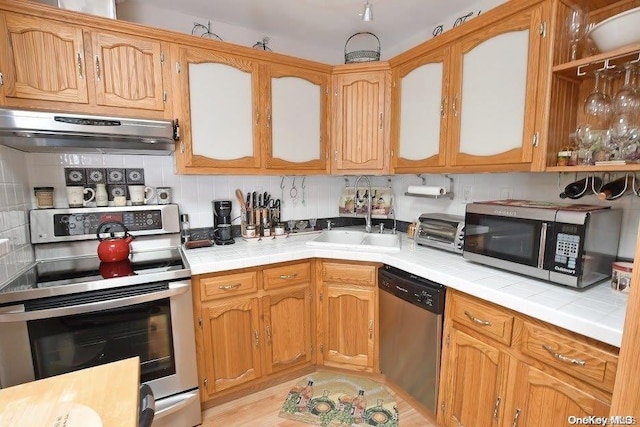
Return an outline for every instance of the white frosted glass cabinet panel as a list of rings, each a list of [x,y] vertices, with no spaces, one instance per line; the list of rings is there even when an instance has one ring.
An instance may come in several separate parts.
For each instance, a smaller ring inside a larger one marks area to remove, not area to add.
[[[413,160],[425,159],[438,154],[440,145],[443,63],[434,63],[420,66],[406,75],[401,81],[400,124],[399,149],[399,156],[404,159]]]
[[[529,29],[501,34],[483,42],[463,55],[463,71],[461,105],[460,143],[459,152],[477,156],[491,156],[521,147],[523,143],[525,116],[525,104],[527,88],[527,75],[529,44]]]
[[[306,162],[319,159],[321,154],[320,140],[321,136],[321,87],[304,79],[295,77],[280,77],[271,80],[272,112],[272,154],[274,158],[278,158],[290,162]]]
[[[211,159],[230,160],[253,156],[254,154],[252,119],[252,74],[228,65],[217,63],[201,63],[197,64],[189,64],[189,87],[192,141],[193,154],[204,156]]]

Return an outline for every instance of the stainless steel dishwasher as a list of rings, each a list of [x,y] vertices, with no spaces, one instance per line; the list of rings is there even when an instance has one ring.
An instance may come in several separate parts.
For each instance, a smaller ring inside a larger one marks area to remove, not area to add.
[[[390,266],[385,265],[379,271],[380,359],[381,372],[392,382],[403,389],[424,406],[436,415],[439,380],[443,314],[446,287]]]

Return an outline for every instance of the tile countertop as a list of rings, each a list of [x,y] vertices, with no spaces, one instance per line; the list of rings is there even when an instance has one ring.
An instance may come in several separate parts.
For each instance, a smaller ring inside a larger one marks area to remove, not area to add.
[[[358,261],[381,262],[445,285],[449,287],[614,346],[620,348],[628,295],[613,291],[607,281],[583,290],[572,289],[473,263],[456,254],[420,246],[402,234],[402,248],[400,252],[386,253],[314,247],[304,244],[318,234],[294,236],[277,239],[269,238],[250,243],[238,237],[233,245],[184,250],[186,258],[194,275],[318,257]]]

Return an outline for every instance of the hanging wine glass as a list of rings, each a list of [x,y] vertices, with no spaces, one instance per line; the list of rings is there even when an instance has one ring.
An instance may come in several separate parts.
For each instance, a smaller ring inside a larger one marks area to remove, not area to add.
[[[570,45],[570,60],[577,60],[578,44],[586,32],[587,24],[587,20],[583,11],[579,9],[573,9],[569,15],[566,24]]]
[[[603,118],[605,124],[610,122],[614,114],[614,105],[612,93],[612,81],[614,77],[611,73],[605,73],[603,77],[603,88],[602,92],[603,96],[603,102],[602,106]]]
[[[604,115],[606,98],[604,94],[600,89],[600,79],[602,74],[600,70],[595,72],[594,81],[594,87],[591,93],[587,97],[584,102],[583,111],[586,116],[592,116],[597,119],[598,119]]]
[[[638,100],[635,89],[631,82],[632,69],[631,64],[625,64],[625,78],[623,86],[616,93],[613,99],[614,115],[610,124],[611,139],[618,150],[620,154],[620,159],[624,159],[635,160],[637,149],[637,143],[639,135],[639,125],[637,115],[637,106]]]

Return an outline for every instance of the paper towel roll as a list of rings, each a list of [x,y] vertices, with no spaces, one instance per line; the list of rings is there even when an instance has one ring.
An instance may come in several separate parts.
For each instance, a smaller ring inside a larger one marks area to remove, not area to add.
[[[443,187],[433,186],[409,186],[407,191],[408,193],[424,195],[435,196],[440,196],[446,194],[447,190]]]

